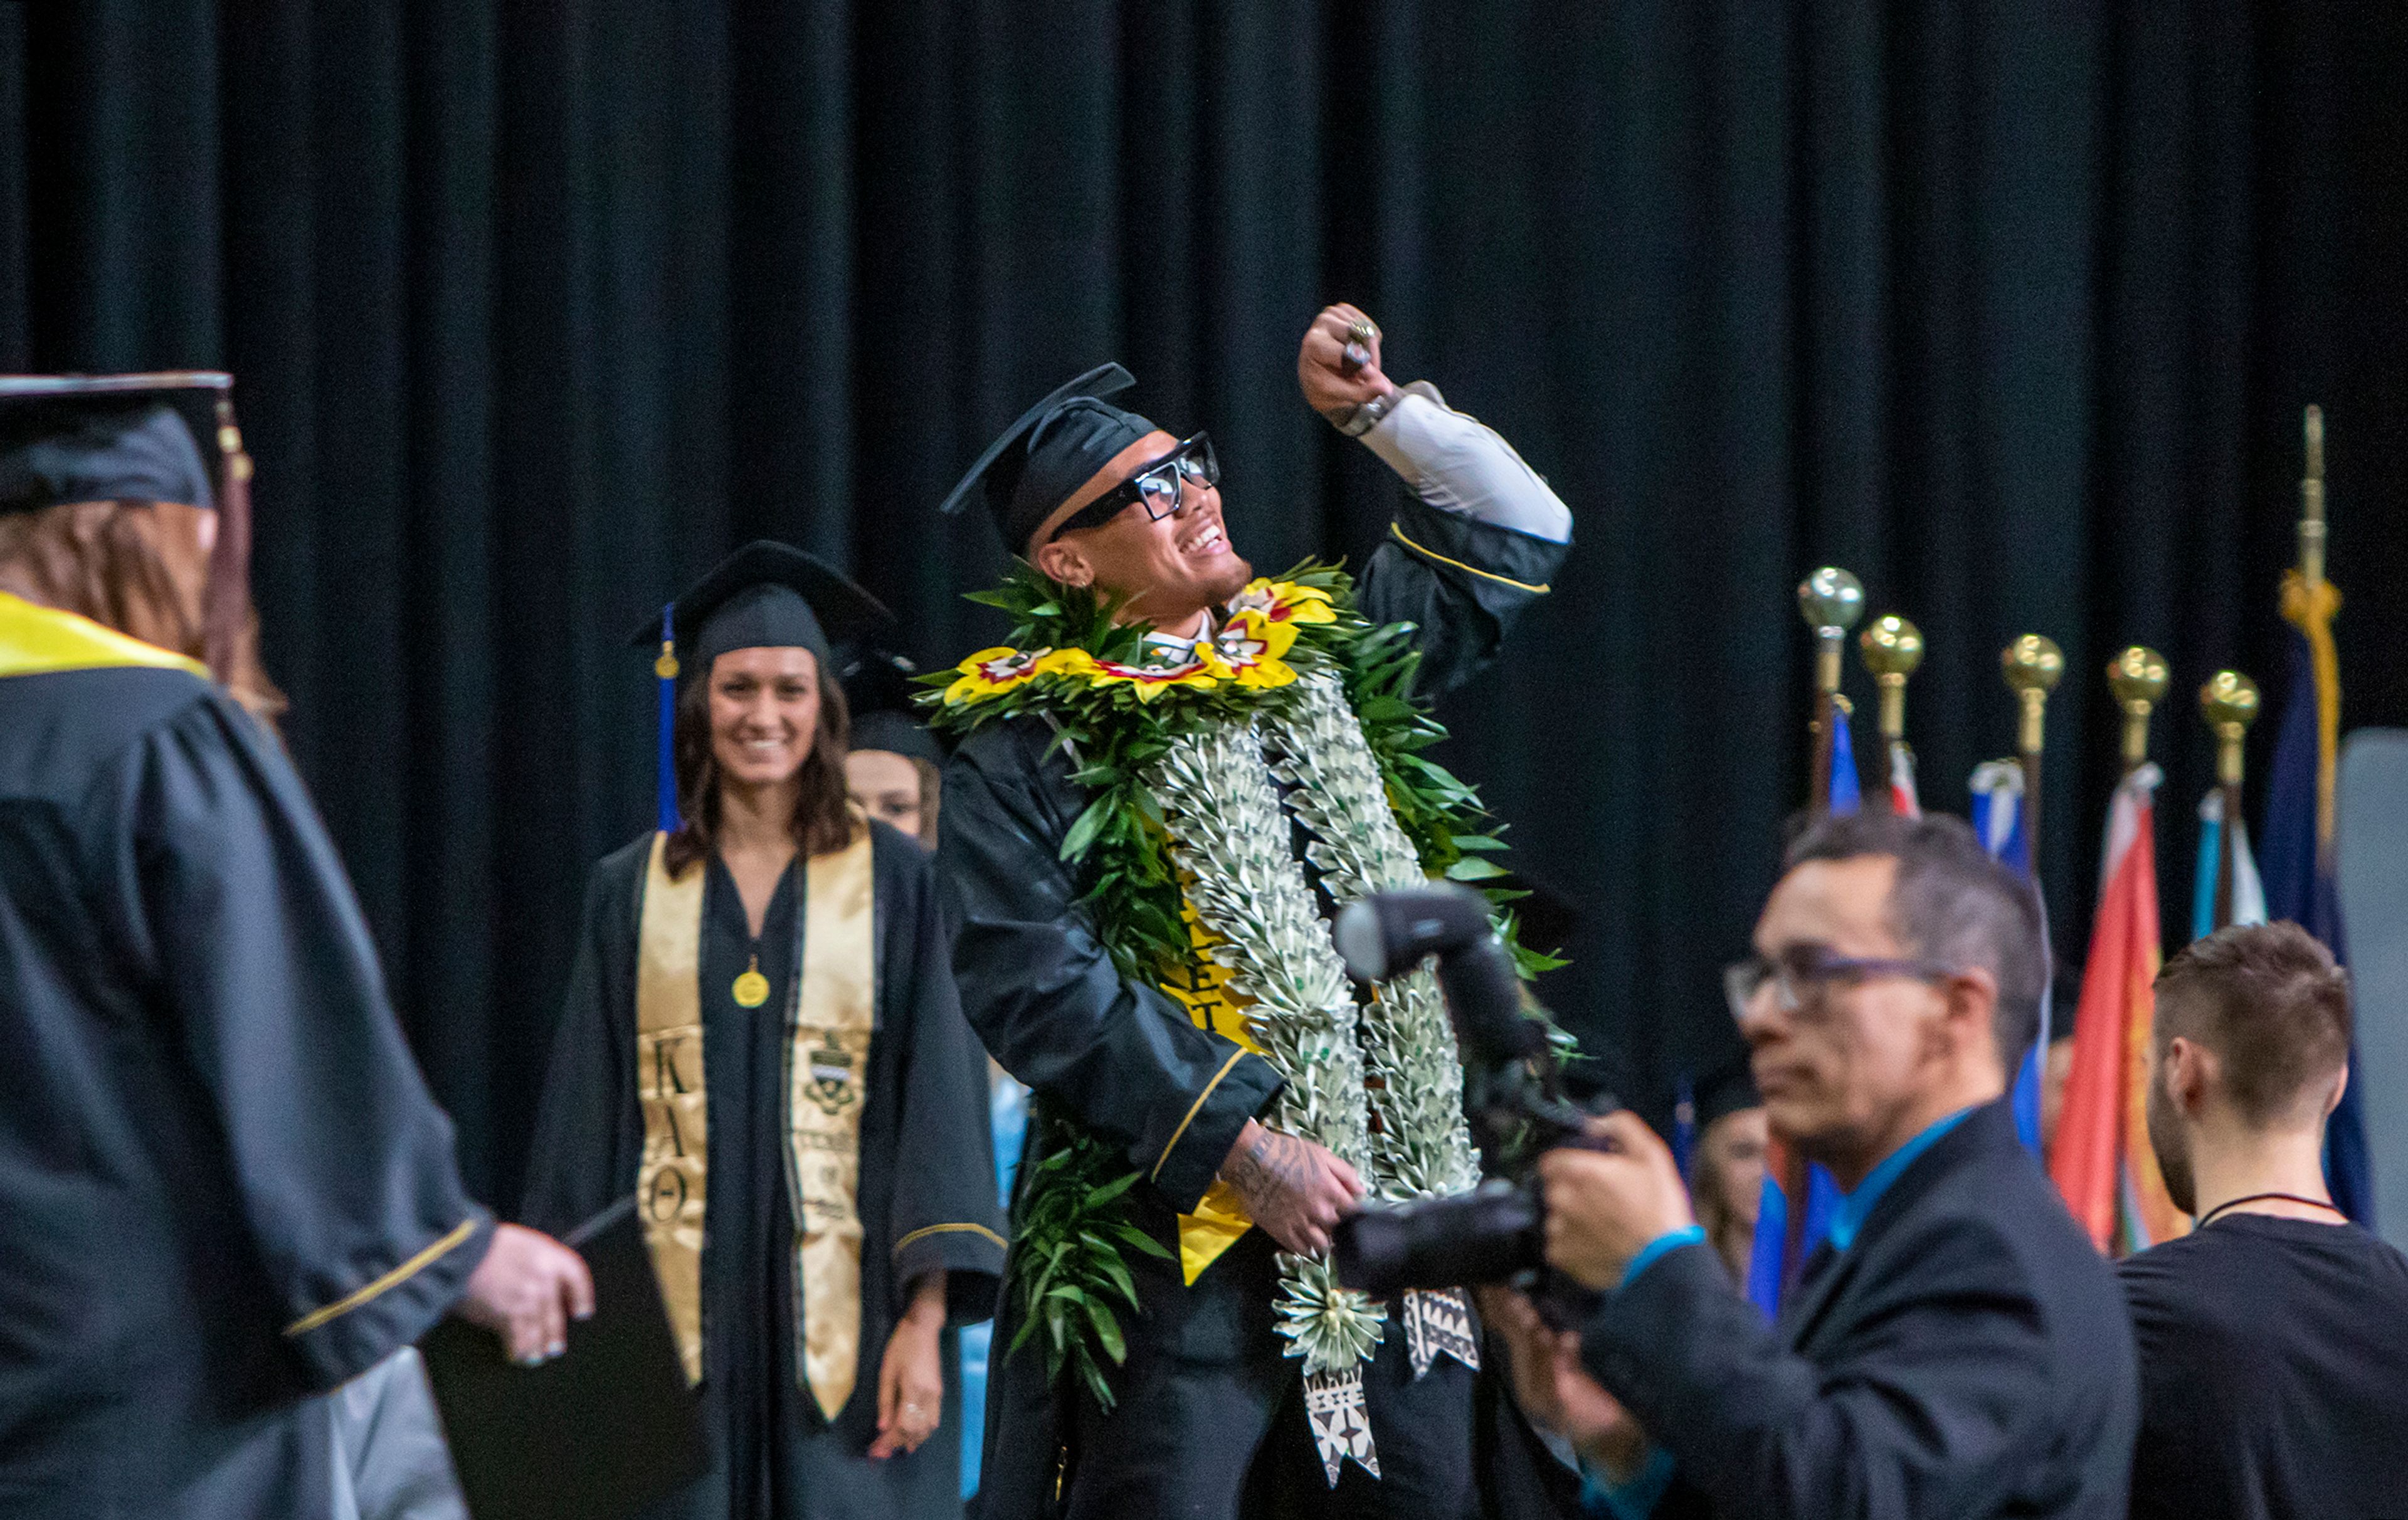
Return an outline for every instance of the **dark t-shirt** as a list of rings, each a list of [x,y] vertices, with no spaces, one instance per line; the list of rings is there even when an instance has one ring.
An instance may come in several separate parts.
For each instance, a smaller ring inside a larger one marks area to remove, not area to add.
[[[2135,1453],[2130,1512],[2134,1517],[2215,1517],[2226,1520],[2408,1520],[2408,1256],[2356,1226],[2235,1213],[2128,1259],[2119,1267],[2134,1323],[2142,1381],[2143,1423]]]

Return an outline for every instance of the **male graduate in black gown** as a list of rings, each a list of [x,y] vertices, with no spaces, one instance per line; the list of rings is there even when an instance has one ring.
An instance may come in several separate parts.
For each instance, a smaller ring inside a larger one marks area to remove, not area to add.
[[[1054,1514],[1129,1520],[1154,1515],[1380,1514],[1442,1520],[1475,1513],[1473,1373],[1441,1358],[1416,1376],[1394,1321],[1362,1379],[1380,1475],[1349,1461],[1341,1478],[1307,1427],[1297,1368],[1272,1329],[1276,1250],[1316,1253],[1361,1189],[1352,1168],[1312,1140],[1264,1125],[1282,1079],[1263,1058],[1197,1022],[1160,989],[1120,970],[1081,899],[1088,885],[1060,856],[1088,801],[1068,755],[1037,718],[1011,718],[973,731],[948,767],[939,866],[960,899],[955,967],[966,1011],[996,1058],[1054,1112],[1109,1142],[1136,1170],[1140,1226],[1170,1251],[1217,1178],[1236,1190],[1254,1226],[1186,1283],[1179,1261],[1127,1255],[1140,1297],[1109,1414],[1082,1389],[1053,1385],[1035,1343],[992,1371],[981,1513],[989,1520]],[[1486,664],[1512,620],[1541,594],[1569,549],[1570,511],[1502,439],[1421,384],[1398,388],[1379,368],[1380,332],[1359,309],[1339,305],[1318,314],[1299,348],[1298,379],[1313,409],[1377,452],[1412,488],[1358,581],[1357,606],[1373,624],[1413,623],[1426,695],[1458,686]],[[1209,637],[1253,571],[1228,542],[1208,452],[1100,398],[1129,380],[1112,366],[1048,396],[996,440],[947,506],[979,487],[1008,546],[1058,583],[1100,589],[1168,646]],[[1007,1347],[1018,1331],[1010,1290],[994,1342]]]
[[[591,1310],[591,1283],[574,1253],[528,1230],[498,1226],[462,1191],[449,1123],[428,1096],[392,1015],[368,937],[334,850],[280,746],[195,656],[242,648],[250,613],[239,566],[243,514],[217,509],[210,472],[177,404],[198,404],[231,465],[228,496],[246,488],[248,462],[205,415],[224,376],[0,380],[0,1063],[12,1085],[0,1115],[0,1517],[324,1516],[335,1499],[333,1425],[315,1394],[371,1368],[452,1309],[504,1332],[523,1360],[559,1347],[567,1312]]]
[[[951,1328],[990,1315],[1002,1258],[982,1053],[958,1010],[927,851],[846,800],[846,711],[829,645],[885,619],[867,595],[807,554],[766,541],[738,550],[638,636],[660,659],[673,751],[659,827],[596,864],[531,1157],[526,1218],[556,1228],[633,1191],[713,1448],[712,1470],[652,1512],[665,1520],[859,1520],[959,1515],[959,1403]]]

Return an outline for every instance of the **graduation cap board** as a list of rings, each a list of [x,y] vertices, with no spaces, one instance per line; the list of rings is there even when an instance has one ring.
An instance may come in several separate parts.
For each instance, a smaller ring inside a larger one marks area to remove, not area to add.
[[[831,641],[856,638],[894,621],[888,609],[866,590],[814,556],[772,540],[756,540],[724,559],[632,634],[632,647],[660,646],[654,672],[659,679],[658,781],[659,827],[673,832],[679,821],[674,767],[673,724],[678,683],[685,675],[706,676],[719,655],[747,649],[800,647],[811,651],[824,672],[833,673]]]
[[[109,375],[0,375],[0,513],[40,510],[55,506],[93,501],[168,502],[216,510],[219,518],[204,609],[204,661],[221,683],[227,680],[250,613],[251,460],[245,452],[231,403],[232,376],[219,371],[174,371]]]
[[[912,682],[918,668],[903,655],[874,648],[859,650],[843,662],[841,679],[852,721],[851,748],[855,751],[884,751],[941,767],[945,758],[940,745],[916,716]]]
[[[963,510],[974,488],[982,488],[985,503],[1009,551],[1019,555],[1046,519],[1124,448],[1157,429],[1151,421],[1100,399],[1133,387],[1135,379],[1120,364],[1108,362],[1060,386],[1026,410],[988,446],[946,498],[939,509],[948,516]]]

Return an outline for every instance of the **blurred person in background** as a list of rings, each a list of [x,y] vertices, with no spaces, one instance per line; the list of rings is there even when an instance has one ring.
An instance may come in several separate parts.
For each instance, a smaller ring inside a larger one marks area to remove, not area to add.
[[[2200,1219],[2197,1227],[2119,1264],[2139,1349],[2143,1419],[2133,1466],[2133,1516],[2272,1520],[2278,1516],[2377,1516],[2408,1513],[2408,1256],[2349,1221],[2332,1202],[2322,1172],[2324,1128],[2346,1084],[2353,1016],[2348,981],[2324,946],[2296,924],[2226,928],[2190,945],[2168,961],[2157,982],[2146,1113],[2150,1140],[2174,1203]]]
[[[915,668],[908,658],[878,649],[865,649],[845,662],[842,680],[853,727],[844,766],[849,790],[872,819],[884,823],[932,851],[936,845],[944,751],[920,720],[911,699]]]
[[[0,379],[0,1054],[16,1081],[0,1130],[0,1516],[339,1516],[366,1469],[341,1401],[312,1397],[365,1374],[399,1390],[420,1439],[395,1444],[442,1505],[452,1485],[416,1367],[393,1360],[447,1312],[493,1328],[521,1361],[558,1354],[569,1315],[592,1312],[592,1283],[576,1253],[533,1231],[497,1225],[462,1188],[450,1128],[406,1048],[349,882],[297,776],[260,718],[281,704],[258,666],[246,574],[248,465],[227,410],[210,417],[225,376]],[[225,464],[228,509],[181,409],[193,408]]]
[[[1689,1181],[1697,1219],[1715,1255],[1723,1260],[1736,1284],[1746,1283],[1766,1166],[1768,1125],[1763,1108],[1757,1105],[1730,1111],[1706,1125],[1691,1162]]]

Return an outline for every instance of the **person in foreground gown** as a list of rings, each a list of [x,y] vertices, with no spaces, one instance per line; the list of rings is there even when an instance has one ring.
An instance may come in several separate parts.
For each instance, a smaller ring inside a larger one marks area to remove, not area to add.
[[[712,1470],[659,1506],[660,1516],[747,1520],[959,1514],[956,1386],[945,1374],[954,1326],[991,1314],[1004,1247],[985,1124],[984,1057],[959,1011],[926,852],[848,802],[844,775],[847,714],[828,645],[884,618],[867,595],[799,551],[767,542],[748,546],[710,573],[647,628],[673,715],[673,794],[665,787],[663,826],[599,862],[591,875],[581,938],[538,1122],[524,1216],[564,1228],[635,1191],[661,1285],[713,1448]]]
[[[16,1083],[0,1112],[0,1516],[125,1520],[337,1515],[351,1479],[329,1389],[384,1367],[449,1311],[502,1332],[516,1355],[540,1359],[593,1300],[582,1261],[559,1243],[492,1220],[461,1185],[450,1123],[430,1097],[402,1040],[351,886],[296,773],[252,708],[272,712],[278,697],[257,665],[246,579],[248,462],[222,397],[225,375],[0,378],[0,1054]],[[194,433],[219,438],[221,484]]]

